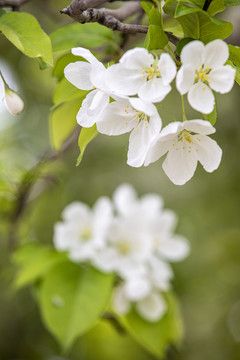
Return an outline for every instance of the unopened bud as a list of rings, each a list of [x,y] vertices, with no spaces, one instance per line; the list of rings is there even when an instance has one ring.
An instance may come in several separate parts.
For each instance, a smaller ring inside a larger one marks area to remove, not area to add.
[[[14,91],[9,88],[5,88],[5,93],[4,102],[9,112],[14,115],[18,115],[19,114],[23,111],[24,107],[24,103],[21,97]]]

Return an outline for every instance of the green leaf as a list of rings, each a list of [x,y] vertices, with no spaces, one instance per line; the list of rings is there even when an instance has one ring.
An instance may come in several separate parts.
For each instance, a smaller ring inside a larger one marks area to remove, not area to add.
[[[74,23],[62,27],[50,34],[50,38],[52,42],[53,52],[55,53],[61,51],[68,51],[72,48],[77,46],[81,46],[89,48],[89,46],[92,48],[102,46],[108,44],[114,40],[113,33],[110,29],[96,23],[90,23],[84,24]]]
[[[32,58],[36,58],[40,57],[46,63],[51,65],[53,64],[51,44],[50,40],[46,33],[44,32],[35,18],[35,17],[29,14],[21,12],[12,12],[4,14],[0,17],[0,31],[22,52],[26,55]]]
[[[79,136],[78,145],[80,150],[80,154],[77,160],[77,166],[81,163],[83,156],[85,150],[88,144],[95,138],[98,133],[96,126],[96,124],[95,123],[92,127],[88,128],[82,128]]]
[[[232,61],[230,60],[229,60],[225,63],[232,66],[236,71],[235,78],[235,80],[239,86],[240,84],[240,67],[234,65]]]
[[[228,6],[233,6],[240,5],[240,0],[225,0],[225,4]]]
[[[69,54],[64,55],[57,60],[55,65],[53,69],[53,75],[59,80],[61,80],[64,76],[64,70],[67,65],[72,62],[81,61],[86,61],[86,60],[78,56],[72,55],[74,54],[69,53]]]
[[[125,328],[126,328],[135,340],[139,342],[140,345],[144,347],[150,352],[157,357],[161,357],[164,356],[168,345],[180,342],[183,332],[182,321],[179,313],[178,306],[176,301],[172,295],[168,294],[166,298],[168,303],[168,310],[161,320],[155,323],[148,322],[141,318],[135,310],[132,310],[127,316],[120,318],[120,320]]]
[[[176,0],[166,0],[164,5],[163,7],[163,11],[167,14],[173,17],[175,13],[176,8],[178,4],[178,1]]]
[[[212,16],[213,16],[218,13],[223,12],[226,8],[227,7],[226,2],[225,0],[213,0],[210,5],[208,9],[208,13]]]
[[[76,87],[70,83],[67,79],[63,78],[62,79],[56,86],[53,96],[53,101],[55,105],[58,105],[62,103],[77,99],[80,99],[81,102],[88,93],[90,91],[81,90]]]
[[[209,114],[203,114],[202,112],[202,115],[203,119],[209,121],[213,126],[216,122],[217,118],[217,113],[216,98],[215,101],[214,110]]]
[[[4,14],[6,14],[6,11],[1,8],[0,9],[0,17]]]
[[[229,49],[229,58],[236,66],[240,67],[240,47],[231,45],[228,45]]]
[[[148,1],[140,1],[142,7],[146,14],[148,15],[153,6],[152,2]]]
[[[211,16],[206,12],[199,8],[195,8],[187,6],[181,3],[179,3],[176,9],[175,17],[181,25],[183,29],[185,37],[189,37],[203,41],[205,44],[213,40],[218,39],[224,39],[230,35],[233,29],[233,25],[229,22],[223,21],[218,19]]]
[[[103,312],[110,298],[113,281],[113,274],[103,274],[92,268],[82,268],[78,265],[68,261],[53,268],[44,281],[40,289],[40,305],[43,319],[48,329],[57,339],[64,349],[68,349],[78,337],[90,329],[96,322]]]
[[[30,244],[23,245],[20,249],[16,251],[13,257],[13,262],[18,265],[19,269],[14,280],[14,284],[13,285],[15,289],[19,289],[27,285],[31,284],[44,277],[49,272],[52,267],[66,259],[66,255],[62,253],[57,252],[51,248],[44,246],[42,246],[37,243],[28,243]]]
[[[50,118],[50,130],[51,142],[54,149],[59,150],[64,142],[73,131],[76,125],[76,116],[80,107],[84,97],[71,101],[70,102],[64,103],[55,108],[51,111]]]
[[[163,49],[168,43],[168,38],[163,29],[161,13],[154,7],[152,7],[152,8],[148,15],[149,19],[149,23],[150,23],[147,35],[148,42],[147,44],[147,48],[150,52],[150,50]]]

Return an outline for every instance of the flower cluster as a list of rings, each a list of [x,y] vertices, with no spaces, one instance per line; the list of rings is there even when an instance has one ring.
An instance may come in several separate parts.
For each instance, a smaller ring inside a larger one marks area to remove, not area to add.
[[[113,201],[106,197],[101,197],[95,204],[92,210],[86,205],[80,202],[75,202],[67,206],[63,212],[63,221],[56,224],[54,230],[54,245],[58,251],[66,251],[73,262],[81,263],[87,261],[101,272],[113,272],[118,276],[119,282],[113,293],[113,305],[116,311],[122,314],[126,314],[134,303],[137,311],[146,320],[152,322],[158,321],[164,314],[167,308],[163,293],[170,289],[170,281],[174,275],[168,262],[182,261],[188,254],[189,248],[187,241],[184,237],[174,234],[176,223],[176,215],[172,211],[163,209],[163,199],[155,194],[148,194],[139,199],[132,185],[124,184],[117,188],[113,195]]]
[[[89,51],[83,48],[72,48],[72,54],[81,56],[87,60],[68,64],[65,70],[65,76],[72,84],[81,89],[90,91],[84,100],[77,116],[78,123],[83,127],[91,127],[96,123],[97,129],[100,133],[108,135],[119,135],[130,132],[127,164],[134,167],[145,166],[155,161],[167,152],[167,157],[163,164],[164,171],[175,184],[182,185],[193,176],[198,160],[204,166],[205,171],[211,172],[219,166],[221,159],[222,152],[216,142],[207,136],[216,131],[208,121],[198,119],[171,123],[162,130],[162,121],[154,104],[163,100],[171,90],[171,83],[176,76],[176,86],[181,95],[186,94],[190,105],[196,110],[204,114],[209,114],[214,110],[215,100],[213,91],[221,93],[228,93],[234,85],[235,71],[230,65],[224,65],[229,57],[228,45],[223,40],[215,40],[205,45],[200,41],[196,40],[189,43],[181,50],[181,65],[178,71],[175,62],[168,53],[162,53],[159,57],[153,55],[143,48],[136,48],[128,51],[123,55],[118,64],[110,66],[106,69]],[[110,103],[110,98],[114,100]]]

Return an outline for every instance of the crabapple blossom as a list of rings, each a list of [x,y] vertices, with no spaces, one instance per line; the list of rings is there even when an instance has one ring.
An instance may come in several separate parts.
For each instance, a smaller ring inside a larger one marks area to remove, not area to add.
[[[82,90],[92,90],[86,97],[83,101],[80,109],[77,115],[77,121],[81,126],[86,127],[91,127],[96,121],[96,117],[99,113],[109,102],[109,92],[107,87],[105,83],[105,74],[106,70],[103,64],[99,61],[96,58],[90,51],[84,48],[79,47],[72,49],[72,53],[77,56],[81,56],[87,60],[87,62],[83,61],[79,61],[69,64],[65,67],[64,72],[66,79],[71,83],[78,88]]]
[[[120,135],[131,131],[129,141],[128,158],[127,162],[130,166],[137,167],[143,165],[146,154],[151,144],[158,135],[162,125],[162,122],[155,106],[138,98],[133,98],[129,99],[122,99],[108,104],[101,112],[98,117],[97,124],[97,128],[99,132],[108,135]]]
[[[146,166],[157,160],[167,152],[167,155],[162,166],[166,174],[175,185],[184,185],[193,175],[196,169],[198,160],[207,172],[212,172],[217,169],[221,161],[222,151],[216,142],[207,135],[213,134],[215,132],[215,128],[207,121],[197,119],[181,122],[176,122],[168,124],[161,132],[158,138],[147,154],[144,165]]]
[[[179,92],[183,95],[187,93],[187,97],[190,104],[197,111],[207,114],[211,113],[214,108],[215,99],[212,90],[222,94],[227,93],[231,90],[234,84],[235,73],[235,69],[229,65],[224,65],[228,59],[229,55],[228,45],[224,41],[217,39],[205,45],[200,41],[196,40],[189,43],[182,48],[181,57],[182,65],[176,76],[176,85]]]
[[[137,311],[142,318],[149,322],[156,322],[160,320],[165,313],[167,309],[167,305],[163,297],[160,293],[156,292],[151,292],[151,293],[139,300],[135,302],[135,306]],[[121,314],[126,315],[130,310],[132,304],[125,291],[124,284],[120,284],[115,290],[113,294],[113,305],[116,311]]]
[[[104,246],[107,228],[112,220],[112,206],[110,201],[108,198],[102,197],[97,201],[92,210],[85,204],[80,202],[75,202],[67,206],[62,214],[63,222],[58,222],[54,228],[54,245],[58,251],[67,251],[71,260],[76,261],[83,261],[92,259],[96,249],[100,249]]]
[[[163,209],[163,200],[158,194],[151,194],[145,195],[138,199],[135,189],[130,184],[123,184],[114,191],[113,198],[115,207],[120,215],[126,218],[132,217],[141,219],[141,226],[145,226],[147,233],[151,235],[153,250],[158,256],[164,260],[173,261],[181,261],[189,254],[189,247],[186,239],[179,235],[173,234],[176,226],[177,220],[176,214],[172,211]]]
[[[127,51],[120,60],[118,64],[113,65],[108,68],[106,74],[106,82],[109,88],[117,95],[133,95],[138,94],[139,97],[148,102],[158,102],[164,99],[165,96],[170,92],[171,88],[170,84],[176,74],[176,66],[170,55],[165,53],[161,54],[160,58],[156,57],[156,58],[145,49],[143,48],[136,48]]]

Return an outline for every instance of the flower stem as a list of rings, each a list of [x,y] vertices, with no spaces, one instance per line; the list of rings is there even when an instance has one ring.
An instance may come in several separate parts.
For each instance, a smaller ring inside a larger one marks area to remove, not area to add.
[[[171,46],[169,44],[168,42],[167,47],[169,51],[172,56],[173,59],[176,63],[176,57],[172,49],[171,50]]]
[[[182,109],[183,121],[186,121],[187,120],[185,112],[185,108],[183,95],[181,95],[182,103]]]
[[[5,79],[2,74],[1,69],[0,71],[0,77],[2,78],[5,88],[9,88],[8,84],[6,83]]]

